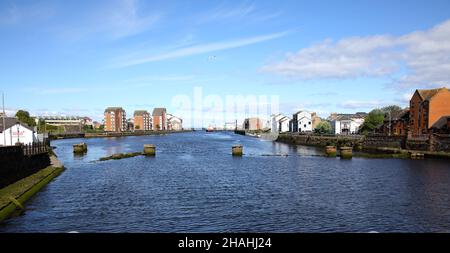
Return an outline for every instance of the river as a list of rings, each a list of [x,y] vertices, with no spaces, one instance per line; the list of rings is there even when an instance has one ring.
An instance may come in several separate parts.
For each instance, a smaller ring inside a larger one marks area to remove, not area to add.
[[[142,136],[115,138],[71,139],[52,141],[56,153],[67,169],[27,203],[26,210],[21,216],[10,219],[0,225],[0,232],[257,232],[450,232],[450,164],[448,160],[371,159],[355,158],[348,160],[324,157],[321,149],[277,143],[231,133],[219,132],[207,133],[199,131],[158,136]],[[144,144],[156,144],[157,157],[140,156],[126,159],[98,162],[99,158],[121,152],[142,151]],[[84,156],[74,156],[71,145],[84,141],[88,144],[88,153]],[[244,157],[231,157],[231,146],[235,144],[242,144],[244,148]]]

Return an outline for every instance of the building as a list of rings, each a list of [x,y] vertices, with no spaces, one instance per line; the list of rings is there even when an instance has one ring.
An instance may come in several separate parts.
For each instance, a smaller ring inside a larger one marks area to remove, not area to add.
[[[93,123],[93,128],[95,129],[99,129],[103,127],[103,124],[99,122],[95,121]]]
[[[359,131],[361,126],[364,122],[364,120],[367,114],[359,112],[355,114],[337,114],[335,113],[331,114],[329,118],[332,129],[334,134],[357,134]]]
[[[263,127],[263,122],[261,119],[254,117],[252,118],[246,118],[243,123],[243,129],[246,130],[261,130]]]
[[[125,110],[121,107],[109,107],[105,110],[104,115],[104,131],[109,132],[122,132],[127,131],[128,126],[127,123],[126,114]]]
[[[272,115],[271,122],[271,132],[274,133],[289,132],[290,130],[289,121],[290,123],[290,118],[281,114],[275,114],[277,115]]]
[[[39,121],[45,121],[46,125],[59,126],[81,126],[85,124],[86,122],[85,118],[76,116],[39,116],[35,118],[35,119],[37,125]]]
[[[313,112],[311,113],[312,123],[312,129],[314,130],[317,126],[322,120],[315,112]]]
[[[450,115],[448,116],[444,116],[442,117],[432,125],[431,130],[433,133],[444,134],[450,134]]]
[[[168,130],[179,131],[183,130],[182,124],[183,120],[182,119],[171,114],[167,114],[167,128]]]
[[[312,120],[311,113],[304,111],[299,111],[293,114],[292,123],[292,132],[311,132],[312,130]]]
[[[144,110],[136,110],[134,113],[134,130],[140,130],[147,131],[152,130],[151,121],[152,123],[151,117],[149,112]]]
[[[410,101],[410,112],[409,135],[416,135],[427,134],[432,132],[431,128],[438,120],[445,116],[450,116],[450,92],[448,88],[437,88],[439,89],[416,90],[412,97]]]
[[[376,132],[379,133],[386,135],[390,135],[403,136],[407,135],[409,126],[409,114],[410,116],[409,108],[403,110],[389,114],[390,113],[386,113],[384,119],[383,123],[379,126],[377,127]]]
[[[35,129],[31,127],[24,123],[20,122],[17,118],[9,117],[2,118],[0,120],[0,146],[10,146],[15,145],[18,143],[27,144],[31,144],[38,141],[38,137]],[[5,124],[3,126],[3,120]]]
[[[167,130],[167,121],[166,108],[154,108],[152,115],[153,117],[152,123],[153,125],[153,130]]]

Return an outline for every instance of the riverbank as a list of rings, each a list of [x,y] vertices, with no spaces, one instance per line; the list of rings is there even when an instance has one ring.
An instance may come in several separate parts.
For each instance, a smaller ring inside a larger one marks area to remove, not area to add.
[[[38,192],[45,186],[53,179],[59,175],[64,171],[64,167],[61,163],[55,156],[50,156],[51,165],[31,175],[5,187],[0,190],[0,222],[10,217],[20,214],[20,212],[24,210],[24,203]]]
[[[162,135],[176,133],[192,132],[194,130],[181,130],[179,131],[146,131],[124,132],[111,132],[89,133],[77,133],[61,134],[49,135],[49,140],[62,139],[83,138],[96,138],[117,137],[136,136],[157,135]]]
[[[450,152],[438,150],[439,151],[409,148],[402,148],[405,147],[417,147],[415,146],[408,145],[406,138],[403,136],[374,136],[352,135],[342,135],[338,136],[330,135],[313,135],[284,133],[278,135],[277,142],[279,142],[296,145],[323,147],[331,145],[339,147],[344,146],[352,147],[356,151],[360,151],[360,154],[356,156],[371,158],[407,158],[419,156],[427,158],[439,158],[450,159]],[[442,149],[444,150],[448,150],[448,145]]]

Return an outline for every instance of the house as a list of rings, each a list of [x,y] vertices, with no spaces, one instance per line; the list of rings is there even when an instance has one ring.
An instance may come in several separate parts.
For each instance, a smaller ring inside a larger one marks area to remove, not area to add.
[[[332,129],[334,134],[354,134],[358,133],[361,126],[364,122],[365,116],[368,114],[359,112],[355,114],[337,114],[335,113],[331,114],[329,118]]]
[[[376,132],[379,133],[386,135],[390,135],[403,136],[407,135],[408,131],[409,123],[409,114],[410,116],[409,108],[396,112],[392,113],[393,114],[386,113],[382,124],[376,128]]]
[[[153,130],[167,130],[166,108],[154,108],[152,115],[153,119],[152,122],[153,126]]]
[[[285,116],[279,120],[279,132],[283,133],[284,132],[289,132],[290,130],[290,125],[289,127],[290,121],[291,119],[289,117]]]
[[[104,115],[104,131],[109,132],[122,132],[127,131],[128,127],[125,110],[121,107],[109,107],[105,110]]]
[[[38,141],[38,137],[35,129],[31,127],[24,123],[20,122],[17,118],[9,117],[2,117],[0,120],[0,146],[10,146],[15,145],[18,143],[27,144],[31,144]]]
[[[273,133],[288,132],[290,128],[289,126],[290,118],[281,114],[275,114],[277,115],[272,115],[271,120],[271,132]]]
[[[103,126],[102,123],[95,121],[93,123],[93,128],[95,129],[99,129]]]
[[[304,111],[299,111],[293,114],[292,123],[292,132],[311,132],[312,130],[312,122],[311,113]]]
[[[182,119],[171,114],[167,114],[167,124],[168,130],[179,131],[183,130],[182,124],[183,120]]]
[[[450,134],[450,115],[447,115],[442,117],[432,125],[431,130],[433,133],[444,134]]]
[[[261,130],[263,127],[263,123],[261,119],[254,117],[252,118],[248,118],[244,119],[243,125],[243,129],[246,130]]]
[[[436,122],[444,116],[450,115],[450,90],[447,88],[437,88],[439,89],[416,90],[412,97],[410,101],[410,114],[409,135],[416,135],[427,134],[432,132],[431,128]]]
[[[136,110],[134,113],[134,130],[140,130],[147,131],[152,130],[152,126],[151,125],[152,119],[149,112],[145,110]]]
[[[272,115],[271,116],[271,131],[272,133],[276,133],[280,132],[280,120],[285,116],[281,114],[274,114]]]

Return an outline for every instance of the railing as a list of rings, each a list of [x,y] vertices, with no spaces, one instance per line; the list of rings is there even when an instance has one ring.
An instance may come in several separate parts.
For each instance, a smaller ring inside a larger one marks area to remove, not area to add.
[[[44,143],[35,143],[31,144],[23,145],[22,147],[24,155],[30,156],[33,155],[41,154],[46,153],[48,152],[48,148],[46,144]]]

